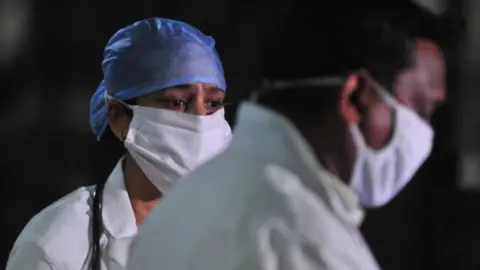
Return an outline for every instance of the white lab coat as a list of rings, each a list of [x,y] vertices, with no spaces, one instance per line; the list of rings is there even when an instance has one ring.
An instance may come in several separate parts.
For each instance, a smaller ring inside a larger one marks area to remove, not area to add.
[[[6,270],[71,270],[90,269],[91,246],[93,242],[91,225],[93,194],[94,186],[79,188],[46,208],[32,218],[18,237],[10,254]],[[103,215],[104,232],[100,240],[102,269],[115,270],[125,269],[128,251],[130,245],[137,232],[137,228],[135,218],[125,186],[122,168],[122,162],[120,161],[107,180],[103,195]]]
[[[213,270],[278,270],[282,269],[297,270],[329,269],[334,270],[375,270],[379,268],[358,229],[363,212],[354,193],[337,178],[320,166],[305,140],[288,120],[272,111],[252,103],[244,103],[241,108],[233,138],[227,150],[176,184],[144,221],[133,244],[127,269],[134,270]]]

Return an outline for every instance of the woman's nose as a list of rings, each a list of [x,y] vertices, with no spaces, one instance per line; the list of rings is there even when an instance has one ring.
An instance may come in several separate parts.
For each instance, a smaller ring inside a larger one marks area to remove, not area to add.
[[[186,113],[197,115],[207,115],[207,113],[208,113],[206,108],[205,103],[202,97],[197,96],[195,99],[191,100],[187,108]]]

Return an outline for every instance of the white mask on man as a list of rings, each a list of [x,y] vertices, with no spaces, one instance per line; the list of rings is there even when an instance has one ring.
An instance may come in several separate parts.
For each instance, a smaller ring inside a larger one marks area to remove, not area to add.
[[[434,132],[430,125],[411,109],[399,103],[382,87],[373,81],[373,87],[383,99],[395,112],[395,122],[393,135],[387,146],[379,150],[372,149],[365,142],[364,137],[358,126],[350,126],[357,152],[357,156],[349,183],[351,187],[357,194],[362,205],[369,207],[379,207],[389,202],[410,180],[429,155],[432,148]],[[266,86],[269,91],[287,89],[294,87],[319,87],[326,86],[335,87],[344,84],[344,79],[340,77],[318,77],[314,78],[287,81],[267,82]],[[262,91],[256,91],[252,97],[254,102]]]
[[[231,138],[231,129],[224,117],[225,111],[221,109],[211,115],[202,116],[162,109],[158,109],[140,106],[129,106],[133,111],[134,116],[130,124],[129,131],[125,140],[124,145],[149,180],[162,192],[166,192],[171,186],[200,165],[212,158],[226,148]]]
[[[383,98],[388,105],[395,110],[394,131],[391,139],[387,146],[379,150],[375,150],[369,147],[365,142],[364,137],[358,126],[351,126],[351,131],[357,150],[357,157],[350,181],[350,185],[357,194],[362,205],[369,207],[379,207],[384,205],[390,201],[410,180],[429,155],[432,148],[434,132],[430,125],[411,109],[401,104],[397,101],[384,89],[377,84],[374,84],[375,89]]]

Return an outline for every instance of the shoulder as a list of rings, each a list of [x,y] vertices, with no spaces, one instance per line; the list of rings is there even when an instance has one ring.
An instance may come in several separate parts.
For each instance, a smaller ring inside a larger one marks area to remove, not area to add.
[[[276,203],[270,207],[271,217],[281,217],[284,222],[292,231],[296,231],[308,238],[310,234],[314,234],[315,238],[323,243],[338,242],[333,238],[338,237],[338,231],[346,231],[345,222],[339,218],[332,206],[330,200],[332,193],[331,189],[319,179],[312,184],[306,184],[312,179],[301,179],[301,177],[286,168],[271,164],[265,168],[264,174],[265,182],[269,187],[272,198],[276,198]],[[266,219],[262,225],[264,226],[272,223]],[[332,235],[332,232],[337,232],[336,236]]]
[[[48,255],[43,248],[39,246],[34,243],[27,243],[20,246],[12,251],[8,260],[6,268],[8,270],[20,270],[24,269],[41,270],[54,270],[59,268],[56,258]]]
[[[259,194],[262,198],[258,198],[268,201],[268,216],[278,216],[290,224],[302,228],[298,228],[299,231],[303,231],[303,227],[313,223],[322,231],[326,231],[331,226],[336,226],[339,222],[333,212],[328,202],[326,187],[319,180],[318,185],[313,191],[313,187],[305,184],[309,179],[303,179],[292,171],[287,168],[274,164],[268,164],[264,169],[262,173],[264,194]]]
[[[376,270],[375,262],[357,227],[343,220],[332,208],[329,197],[332,192],[327,185],[319,179],[316,186],[305,184],[307,179],[302,179],[297,175],[285,168],[275,165],[269,165],[264,172],[266,183],[271,187],[272,197],[277,198],[274,204],[256,225],[252,236],[255,239],[259,257],[262,263],[269,263],[264,259],[273,254],[282,254],[286,252],[292,252],[298,257],[299,269],[303,269],[310,263],[330,269],[358,269],[362,265],[370,265]]]
[[[26,259],[19,257],[30,256],[33,251],[37,256],[42,253],[44,258],[51,258],[52,261],[56,258],[62,258],[62,261],[71,261],[78,257],[80,253],[87,255],[89,244],[89,233],[91,194],[92,187],[82,187],[65,196],[44,209],[32,218],[27,224],[17,239],[11,252],[9,261],[15,258],[19,261]],[[76,245],[71,245],[72,241]]]

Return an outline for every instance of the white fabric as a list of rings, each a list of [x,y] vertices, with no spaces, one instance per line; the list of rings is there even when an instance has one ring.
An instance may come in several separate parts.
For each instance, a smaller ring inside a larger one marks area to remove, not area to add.
[[[43,210],[31,219],[18,237],[10,254],[6,270],[88,270],[90,265],[92,238],[91,239],[92,193],[95,187],[82,187],[57,201]],[[112,172],[105,185],[103,201],[103,221],[105,230],[101,238],[102,269],[115,270],[125,269],[128,251],[129,247],[137,232],[137,228],[134,215],[127,192],[125,188],[121,160]]]
[[[219,110],[211,115],[201,116],[168,110],[137,106],[130,106],[134,114],[127,137],[124,144],[133,158],[154,186],[164,193],[176,182],[188,173],[220,152],[227,146],[231,137],[231,129],[224,117],[224,109]]]
[[[143,223],[133,244],[127,270],[159,270],[213,270],[278,270],[282,269],[297,270],[323,269],[342,270],[376,270],[378,266],[358,230],[363,213],[355,194],[338,179],[320,166],[304,139],[284,117],[252,103],[244,103],[240,109],[238,121],[231,144],[225,151],[197,169],[171,189]]]
[[[411,179],[419,168],[427,158],[431,152],[433,141],[433,130],[430,125],[411,109],[399,103],[384,90],[379,86],[375,84],[375,88],[382,96],[388,105],[395,110],[394,129],[392,137],[388,145],[379,150],[374,150],[367,145],[361,132],[357,126],[352,126],[351,130],[355,144],[357,148],[357,158],[350,182],[351,186],[358,195],[362,205],[370,207],[379,207],[384,205],[394,198]]]

